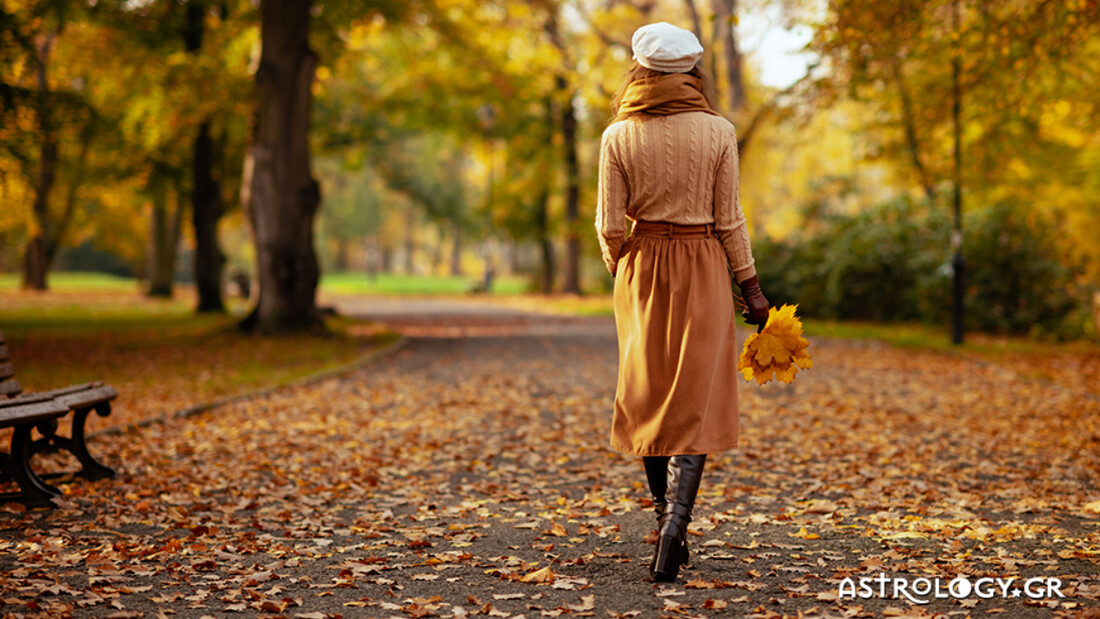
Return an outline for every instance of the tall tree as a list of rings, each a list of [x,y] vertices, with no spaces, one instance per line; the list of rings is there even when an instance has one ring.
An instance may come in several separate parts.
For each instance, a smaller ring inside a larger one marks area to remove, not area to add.
[[[261,25],[261,54],[256,76],[256,105],[251,153],[252,164],[248,207],[256,244],[259,293],[256,306],[242,324],[245,329],[266,334],[315,328],[322,323],[316,304],[316,293],[320,272],[313,244],[314,219],[320,205],[320,187],[311,172],[309,138],[312,89],[317,57],[308,43],[312,0],[263,0],[260,5]]]
[[[549,198],[551,189],[550,166],[535,170],[535,179],[537,190],[534,206],[535,212],[535,227],[540,249],[541,261],[540,279],[542,293],[548,294],[553,291],[557,268],[554,248],[552,240],[552,230],[549,209]],[[547,114],[546,131],[546,143],[552,142],[553,138],[555,113],[552,100],[548,98],[546,105]]]
[[[578,154],[578,140],[576,111],[574,100],[577,95],[569,77],[577,74],[576,63],[561,30],[560,21],[561,3],[551,2],[545,7],[548,12],[546,29],[551,42],[557,50],[561,58],[555,81],[560,113],[551,117],[551,123],[559,117],[562,140],[562,152],[565,175],[565,226],[566,240],[563,291],[568,294],[581,294],[581,249],[579,224],[580,174]],[[553,260],[548,257],[547,264]]]
[[[63,19],[59,17],[56,24],[47,31],[36,33],[33,41],[35,74],[36,100],[35,110],[41,137],[35,187],[35,200],[33,210],[38,226],[27,243],[23,287],[43,290],[47,288],[46,279],[51,255],[56,251],[57,242],[51,238],[49,208],[50,194],[54,184],[58,159],[58,139],[48,73],[51,54],[55,43],[63,28]]]
[[[23,287],[43,290],[48,287],[48,273],[62,243],[73,214],[76,199],[65,202],[60,211],[54,207],[54,193],[62,161],[63,133],[66,128],[82,121],[90,122],[91,115],[81,96],[72,90],[63,88],[54,74],[53,60],[58,43],[71,18],[72,8],[69,3],[58,0],[40,0],[0,8],[0,42],[11,65],[0,78],[3,101],[4,122],[14,127],[15,133],[7,137],[6,154],[14,158],[28,186],[33,188],[33,200],[23,262]],[[33,130],[20,119],[23,114],[33,120]],[[87,127],[79,132],[88,137]]]
[[[830,78],[819,81],[819,90],[837,98],[842,93],[871,106],[878,121],[871,126],[882,153],[906,164],[931,207],[951,209],[955,223],[952,239],[955,308],[963,308],[964,268],[982,269],[982,265],[965,266],[961,204],[992,205],[1012,203],[1028,204],[1042,218],[1042,208],[1052,209],[1073,199],[1063,184],[1085,183],[1067,162],[1068,144],[1058,138],[1062,121],[1053,110],[1062,107],[1079,109],[1078,127],[1096,124],[1088,120],[1095,104],[1082,104],[1080,84],[1096,84],[1097,48],[1093,42],[1100,33],[1100,4],[1093,2],[1065,3],[1025,0],[1018,2],[992,2],[988,0],[907,0],[890,4],[868,0],[830,0],[828,20],[818,29],[813,46],[833,69]],[[963,330],[961,310],[953,318],[953,341],[961,343]],[[1048,191],[1050,186],[1060,187],[1057,196]]]
[[[524,242],[541,243],[541,232],[560,231],[556,176],[562,171],[565,159],[559,139],[563,97],[555,77],[562,71],[559,53],[546,32],[546,11],[516,4],[489,5],[468,0],[448,4],[463,10],[445,10],[431,2],[416,6],[416,19],[357,20],[348,31],[345,54],[333,64],[331,75],[319,81],[324,94],[318,102],[325,148],[363,150],[387,185],[408,197],[426,217],[414,219],[418,225],[433,224],[453,240],[456,214],[461,218],[460,235],[466,248],[472,235],[494,228]],[[478,133],[494,142],[497,155],[508,162],[509,172],[494,179],[492,190],[486,190],[490,163],[479,157],[479,149],[470,149],[470,136]],[[443,164],[458,155],[463,165],[449,170]],[[535,212],[541,204],[546,225],[539,226]],[[577,126],[577,149],[583,145],[583,127]],[[545,103],[552,98],[556,109],[548,115]],[[575,96],[580,81],[575,79],[568,86]],[[553,249],[554,238],[547,236],[545,248]],[[492,109],[491,130],[485,120]],[[418,54],[408,54],[409,49],[425,50]],[[377,67],[390,67],[384,74]]]
[[[182,227],[184,206],[175,187],[179,183],[175,178],[177,170],[171,166],[156,161],[149,176],[147,192],[151,199],[150,240],[148,250],[148,296],[170,298],[173,294],[176,271],[176,261]]]
[[[218,222],[225,211],[222,199],[220,183],[214,178],[214,142],[211,136],[211,122],[205,118],[199,127],[193,144],[191,208],[195,238],[194,275],[198,297],[197,312],[225,312],[222,296],[222,271],[225,260],[218,243]],[[206,13],[210,8],[210,0],[191,0],[186,4],[183,36],[186,52],[197,56],[203,45]]]
[[[724,65],[726,72],[726,86],[728,90],[729,102],[729,109],[736,114],[746,106],[745,82],[743,74],[743,58],[739,48],[736,36],[735,27],[738,22],[737,13],[737,0],[713,0],[714,8],[715,27],[722,44],[724,55]]]

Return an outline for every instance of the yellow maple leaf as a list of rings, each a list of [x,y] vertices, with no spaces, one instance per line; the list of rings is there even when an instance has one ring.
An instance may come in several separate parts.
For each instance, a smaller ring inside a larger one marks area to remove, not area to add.
[[[556,574],[551,571],[549,567],[545,567],[525,575],[520,580],[525,583],[551,583],[554,581]]]
[[[790,383],[794,380],[795,374],[798,370],[797,366],[793,363],[784,368],[778,368],[775,370],[776,378],[782,382],[786,383]]]
[[[775,368],[757,368],[755,371],[755,379],[758,384],[764,384],[770,380],[773,376],[775,372]]]
[[[788,534],[789,536],[794,537],[798,537],[804,539],[811,540],[816,539],[820,539],[819,535],[815,533],[810,533],[803,525],[797,533]]]
[[[739,364],[738,368],[741,372],[745,380],[748,381],[753,380],[754,374],[754,369],[751,367],[744,367]]]
[[[770,308],[767,324],[761,332],[750,336],[747,340],[736,367],[742,374],[746,381],[753,380],[763,385],[774,377],[783,382],[791,383],[798,371],[813,368],[812,360],[806,350],[810,343],[802,336],[803,330],[802,325],[796,314],[797,305],[785,305],[779,308]]]
[[[791,353],[784,338],[775,335],[770,333],[761,333],[756,344],[756,353],[754,356],[755,361],[762,367],[766,367],[770,365],[775,365],[780,366],[789,364]]]

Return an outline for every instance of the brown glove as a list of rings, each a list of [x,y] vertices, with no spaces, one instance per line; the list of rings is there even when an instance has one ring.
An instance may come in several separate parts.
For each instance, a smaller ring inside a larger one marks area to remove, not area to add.
[[[741,313],[747,324],[760,325],[761,329],[766,323],[768,318],[770,304],[762,292],[760,288],[757,276],[755,275],[739,283],[744,301],[748,308]]]

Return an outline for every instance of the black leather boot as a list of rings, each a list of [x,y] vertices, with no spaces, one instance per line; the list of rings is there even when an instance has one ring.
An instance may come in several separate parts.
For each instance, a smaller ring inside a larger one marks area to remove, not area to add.
[[[654,507],[658,521],[665,510],[667,503],[666,497],[668,485],[668,463],[670,458],[666,456],[643,456],[643,462],[648,484],[653,499]]]
[[[644,456],[643,461],[650,491],[653,498],[654,510],[657,520],[658,533],[668,504],[667,494],[670,475],[669,466],[670,456]],[[681,565],[688,564],[690,557],[686,538],[681,547]],[[651,576],[654,570],[654,563],[651,559],[649,569]],[[657,556],[655,552],[653,559]]]
[[[686,535],[706,458],[704,455],[671,456],[668,465],[668,475],[665,513],[661,516],[658,540],[653,560],[652,575],[655,580],[663,582],[675,581],[681,565],[687,561],[686,542]]]
[[[659,533],[662,518],[668,505],[666,497],[668,488],[668,464],[671,457],[665,456],[644,456],[643,461],[648,484],[652,498],[657,519],[657,528]],[[651,559],[649,569],[651,575],[653,572],[654,565]]]

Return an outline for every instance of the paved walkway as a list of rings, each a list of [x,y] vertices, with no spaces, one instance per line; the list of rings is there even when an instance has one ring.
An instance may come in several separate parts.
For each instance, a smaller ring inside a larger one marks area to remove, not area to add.
[[[384,323],[410,337],[437,338],[511,336],[548,336],[585,335],[615,337],[614,320],[609,316],[576,316],[526,311],[499,305],[478,297],[467,299],[446,299],[383,297],[340,297],[332,303],[340,314]]]
[[[1090,502],[1100,499],[1100,407],[1094,402],[955,357],[862,343],[819,341],[810,348],[817,366],[790,385],[742,386],[742,448],[709,459],[693,529],[694,566],[673,586],[646,581],[652,514],[642,506],[644,477],[638,462],[605,446],[618,356],[611,319],[543,317],[509,311],[385,305],[371,300],[353,311],[389,320],[410,334],[403,348],[382,361],[335,378],[241,402],[189,419],[177,419],[99,441],[92,449],[123,471],[116,481],[68,484],[65,505],[51,512],[0,511],[0,612],[7,616],[144,617],[557,617],[832,617],[959,616],[1056,617],[1095,607],[1100,596],[1100,530]],[[1059,578],[1063,597],[932,599],[928,606],[894,594],[897,579],[942,578],[943,585],[958,577],[978,578]],[[838,599],[846,578],[875,578],[881,573],[892,579],[882,595]]]

